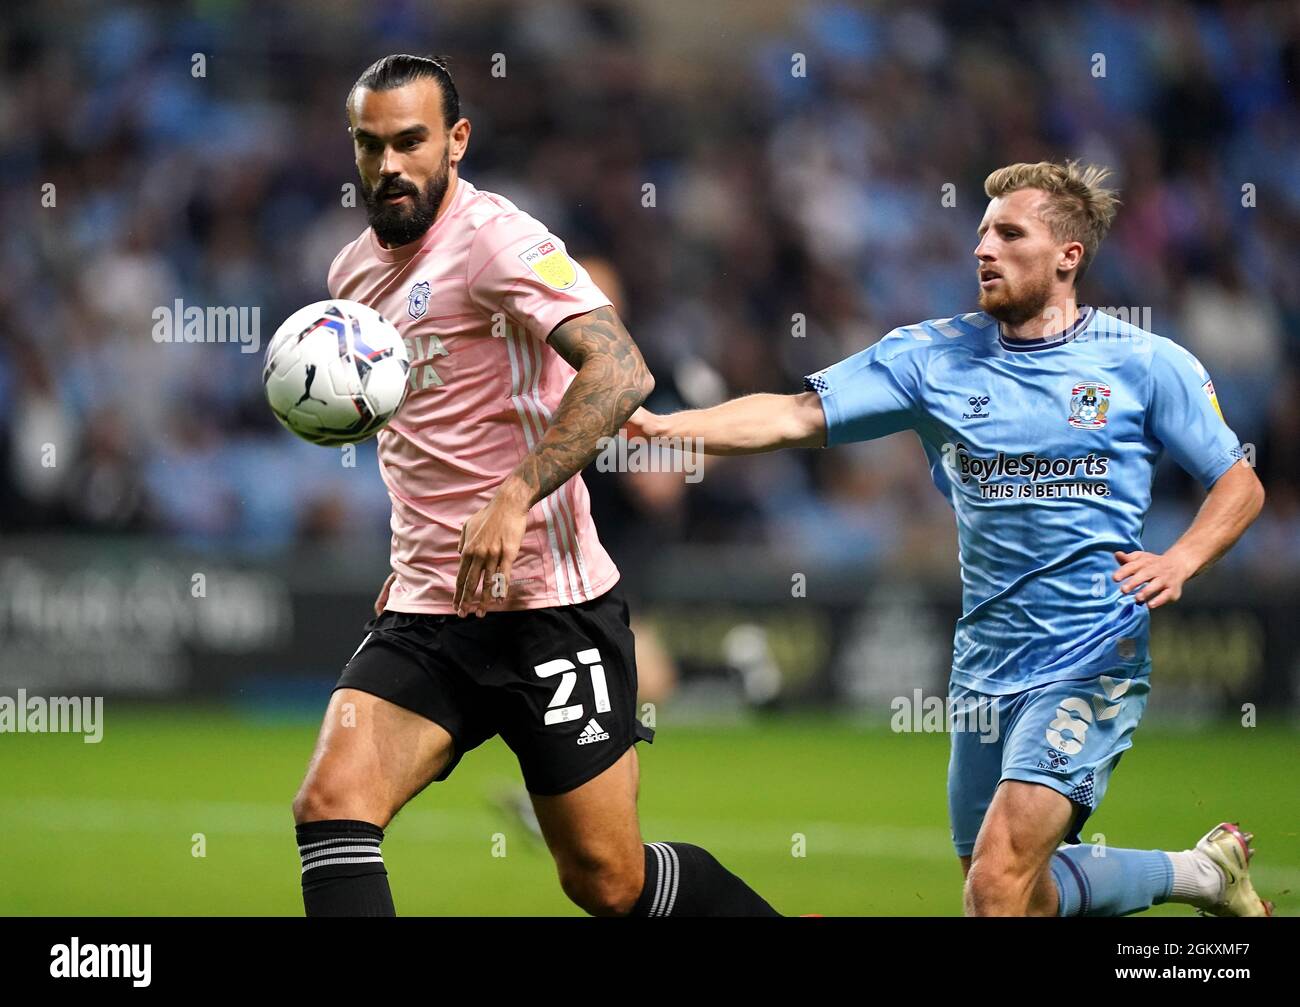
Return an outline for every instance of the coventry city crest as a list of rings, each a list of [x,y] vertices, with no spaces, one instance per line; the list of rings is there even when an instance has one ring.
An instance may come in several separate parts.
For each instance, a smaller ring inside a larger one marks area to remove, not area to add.
[[[1098,382],[1086,381],[1074,385],[1071,391],[1069,425],[1079,429],[1100,429],[1106,424],[1111,388]]]

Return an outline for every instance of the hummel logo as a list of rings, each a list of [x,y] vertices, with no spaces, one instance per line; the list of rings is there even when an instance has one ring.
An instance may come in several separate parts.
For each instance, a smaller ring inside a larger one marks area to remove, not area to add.
[[[967,402],[972,408],[972,412],[962,414],[962,419],[981,419],[988,418],[991,414],[983,411],[984,407],[988,406],[990,402],[990,397],[986,395],[968,397]]]
[[[1064,754],[1054,749],[1047,749],[1047,764],[1040,760],[1038,764],[1038,768],[1042,768],[1059,769],[1069,764],[1069,758]]]
[[[604,731],[594,718],[588,721],[581,734],[577,739],[577,745],[586,745],[606,740],[608,740],[610,736],[608,732]]]

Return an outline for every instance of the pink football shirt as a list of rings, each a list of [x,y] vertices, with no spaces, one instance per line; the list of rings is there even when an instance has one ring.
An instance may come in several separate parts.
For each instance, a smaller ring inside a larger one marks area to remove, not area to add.
[[[391,566],[396,575],[386,608],[402,612],[450,614],[460,558],[457,548],[462,524],[488,503],[500,484],[540,439],[575,372],[545,341],[560,322],[611,303],[555,235],[506,199],[459,179],[449,205],[420,240],[391,250],[383,247],[369,228],[337,255],[328,274],[329,295],[368,304],[397,326],[411,359],[410,390],[401,410],[378,436],[379,467],[391,500]],[[543,608],[590,600],[611,589],[620,574],[596,536],[585,485],[577,475],[532,509],[505,600],[489,599],[489,610]]]

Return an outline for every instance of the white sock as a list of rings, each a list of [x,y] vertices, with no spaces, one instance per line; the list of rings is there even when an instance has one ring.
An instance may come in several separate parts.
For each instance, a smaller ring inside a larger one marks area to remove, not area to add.
[[[1178,852],[1167,852],[1172,867],[1173,879],[1171,893],[1167,901],[1192,905],[1198,908],[1207,909],[1217,904],[1223,896],[1226,879],[1220,868],[1205,854],[1195,849]]]

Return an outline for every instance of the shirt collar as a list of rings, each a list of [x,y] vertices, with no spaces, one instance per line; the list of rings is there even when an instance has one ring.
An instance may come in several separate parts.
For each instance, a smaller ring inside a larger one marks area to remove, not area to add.
[[[1048,337],[1030,340],[1010,340],[1004,335],[1001,324],[998,324],[998,341],[1003,348],[1015,352],[1029,352],[1063,345],[1071,341],[1088,327],[1095,314],[1095,308],[1086,306],[1081,309],[1078,317],[1074,323],[1061,332]]]

